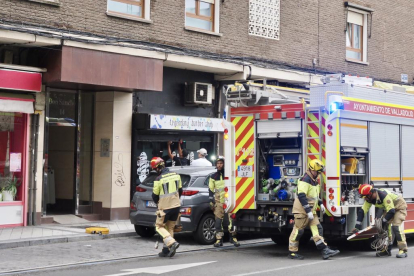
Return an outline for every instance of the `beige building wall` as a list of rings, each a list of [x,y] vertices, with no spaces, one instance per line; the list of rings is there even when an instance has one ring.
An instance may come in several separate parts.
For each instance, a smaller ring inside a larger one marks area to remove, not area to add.
[[[127,219],[129,214],[129,204],[131,159],[132,95],[131,93],[117,92],[96,92],[95,119],[94,154],[94,165],[93,202],[102,202],[103,211],[101,219]],[[109,157],[101,157],[101,139],[110,139]]]

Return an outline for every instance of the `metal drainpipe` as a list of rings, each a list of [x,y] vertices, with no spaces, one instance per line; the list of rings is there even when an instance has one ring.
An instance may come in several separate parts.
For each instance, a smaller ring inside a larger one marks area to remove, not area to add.
[[[34,141],[35,139],[34,147],[33,176],[33,216],[32,214],[33,225],[37,225],[36,217],[36,213],[37,187],[37,173],[38,147],[39,127],[39,119],[40,115],[36,114],[34,116],[34,129],[35,127],[34,136]]]
[[[30,165],[29,184],[28,193],[29,191],[28,200],[29,198],[28,207],[28,224],[29,226],[33,225],[32,216],[33,195],[33,181],[34,175],[33,177],[34,156],[35,152],[34,151],[34,116],[36,115],[31,115],[30,118]]]

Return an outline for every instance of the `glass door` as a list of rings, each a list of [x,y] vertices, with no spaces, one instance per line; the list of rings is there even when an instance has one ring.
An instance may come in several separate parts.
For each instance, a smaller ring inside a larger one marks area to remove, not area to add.
[[[43,215],[76,214],[91,213],[92,209],[91,205],[92,193],[92,159],[93,147],[92,138],[93,134],[94,94],[77,91],[70,91],[54,89],[48,89],[47,96],[45,131],[45,143],[43,201]]]

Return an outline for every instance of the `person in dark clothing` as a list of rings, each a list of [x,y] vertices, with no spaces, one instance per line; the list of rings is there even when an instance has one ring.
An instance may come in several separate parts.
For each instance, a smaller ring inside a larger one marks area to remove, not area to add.
[[[183,149],[182,150],[181,145],[183,141],[181,138],[178,143],[178,151],[179,157],[175,156],[173,156],[171,149],[171,147],[172,141],[169,141],[168,144],[168,154],[171,160],[172,159],[174,161],[177,166],[188,166],[189,164],[189,160],[187,159],[188,153],[189,152],[185,149]]]

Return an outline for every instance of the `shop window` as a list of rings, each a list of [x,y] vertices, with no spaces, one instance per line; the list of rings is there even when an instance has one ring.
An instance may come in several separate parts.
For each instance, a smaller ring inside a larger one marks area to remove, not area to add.
[[[367,27],[367,14],[362,12],[358,12],[353,10],[349,10],[347,14],[346,37],[346,57],[347,61],[363,62],[367,62]]]
[[[120,17],[128,19],[137,20],[139,21],[150,22],[150,0],[108,0],[107,10],[107,14],[111,16]]]
[[[219,5],[218,1],[214,0],[185,0],[185,23],[186,29],[200,31],[215,33],[219,33],[219,25],[218,21],[219,17]]]
[[[23,174],[24,176],[23,167],[23,162],[25,155],[24,151],[25,139],[25,115],[20,113],[10,113],[0,112],[0,190],[3,190],[1,204],[7,201],[23,201]]]

